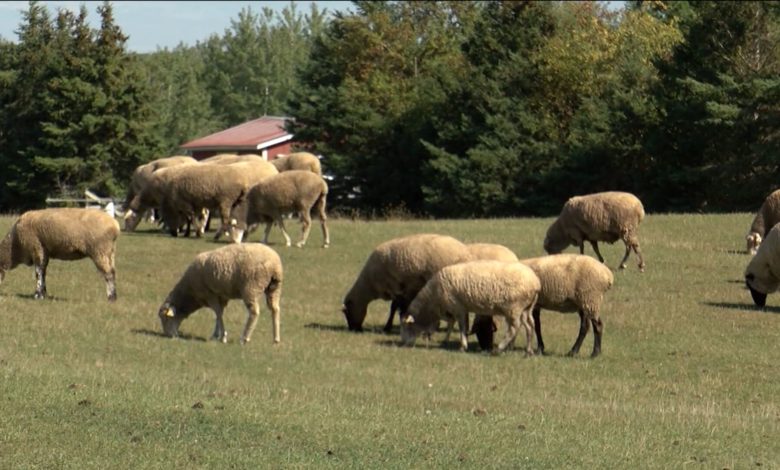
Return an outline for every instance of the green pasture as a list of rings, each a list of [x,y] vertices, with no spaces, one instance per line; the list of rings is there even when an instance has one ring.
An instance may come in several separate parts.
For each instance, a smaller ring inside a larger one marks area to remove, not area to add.
[[[48,278],[49,300],[33,301],[33,270],[23,265],[8,273],[0,293],[0,469],[217,468],[679,468],[734,469],[780,468],[780,294],[770,295],[765,311],[755,309],[741,279],[748,259],[743,242],[752,214],[698,215],[647,215],[639,233],[648,269],[640,274],[633,256],[626,271],[618,271],[601,315],[605,323],[602,356],[589,360],[593,334],[589,334],[578,358],[565,357],[577,334],[578,316],[542,312],[548,356],[525,358],[520,349],[496,357],[479,352],[474,338],[469,353],[458,353],[455,344],[440,346],[444,333],[413,348],[399,348],[399,334],[382,335],[389,303],[380,300],[371,304],[364,334],[349,333],[340,310],[341,300],[373,247],[387,239],[412,233],[437,232],[465,240],[503,243],[522,257],[541,255],[544,234],[552,219],[330,221],[332,246],[322,250],[320,228],[315,225],[305,249],[285,248],[277,228],[271,238],[284,263],[281,344],[272,346],[270,316],[265,306],[251,345],[237,343],[246,315],[241,301],[230,302],[226,315],[228,345],[209,341],[214,319],[210,310],[200,310],[182,324],[180,340],[162,337],[155,312],[194,254],[221,246],[210,239],[175,239],[143,225],[138,233],[122,233],[117,246],[118,302],[107,303],[104,284],[90,261],[51,261]],[[601,248],[609,266],[615,269],[624,251],[621,243]],[[0,232],[6,233],[14,218],[1,217]],[[297,238],[298,224],[288,226]]]

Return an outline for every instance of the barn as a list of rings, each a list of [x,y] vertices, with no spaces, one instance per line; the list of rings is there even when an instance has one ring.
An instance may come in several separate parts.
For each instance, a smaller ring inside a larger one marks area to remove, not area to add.
[[[268,160],[273,160],[277,155],[291,153],[291,148],[293,136],[285,130],[285,123],[292,118],[284,117],[264,116],[230,128],[193,140],[181,145],[182,151],[198,160],[222,153],[249,154],[258,154]]]

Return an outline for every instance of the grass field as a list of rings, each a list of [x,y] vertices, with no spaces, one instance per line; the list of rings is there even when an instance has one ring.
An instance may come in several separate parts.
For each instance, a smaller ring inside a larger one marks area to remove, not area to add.
[[[194,254],[220,246],[209,240],[175,239],[142,226],[140,233],[122,233],[117,250],[118,302],[109,305],[102,280],[89,260],[50,263],[47,300],[34,301],[33,269],[22,265],[9,273],[0,289],[0,411],[0,468],[439,468],[780,468],[780,346],[780,295],[769,296],[766,310],[755,310],[742,279],[748,259],[743,240],[752,214],[703,215],[648,215],[639,232],[648,269],[640,274],[632,256],[628,270],[618,271],[602,312],[605,327],[602,356],[591,361],[592,333],[587,336],[579,358],[564,357],[577,335],[578,316],[542,312],[548,356],[524,358],[521,348],[496,357],[477,352],[459,353],[454,344],[441,348],[442,331],[427,348],[423,340],[414,348],[398,348],[399,336],[381,334],[389,304],[379,300],[370,305],[365,334],[348,333],[340,302],[373,247],[385,240],[410,233],[439,232],[464,240],[504,243],[521,257],[542,255],[541,243],[551,219],[362,221],[331,220],[332,248],[321,250],[318,226],[313,228],[309,246],[303,249],[280,247],[281,234],[275,229],[271,237],[284,262],[281,344],[272,346],[270,316],[265,306],[251,345],[237,344],[246,314],[240,301],[231,301],[226,312],[227,345],[207,340],[213,329],[213,314],[204,308],[182,323],[183,340],[161,337],[157,309]],[[615,269],[623,252],[622,243],[601,248],[609,266]],[[14,219],[1,217],[0,232],[6,233]]]

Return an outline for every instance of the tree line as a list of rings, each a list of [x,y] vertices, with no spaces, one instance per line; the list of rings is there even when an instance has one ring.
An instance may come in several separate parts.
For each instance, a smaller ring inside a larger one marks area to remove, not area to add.
[[[554,214],[569,196],[605,190],[623,190],[638,194],[649,211],[709,211],[756,210],[767,193],[777,188],[780,91],[780,5],[775,2],[627,2],[621,11],[610,11],[604,2],[452,1],[377,2],[356,1],[348,12],[329,12],[314,5],[303,14],[292,1],[282,12],[243,10],[225,31],[193,46],[183,45],[146,54],[130,53],[109,1],[97,7],[102,21],[96,29],[87,24],[85,6],[76,14],[31,2],[18,29],[18,43],[0,40],[0,210],[9,211],[41,206],[48,195],[91,189],[116,198],[123,193],[133,168],[144,161],[175,154],[180,143],[267,114],[294,117],[289,127],[299,141],[323,156],[323,168],[331,177],[331,205],[368,214],[399,210],[442,218]]]

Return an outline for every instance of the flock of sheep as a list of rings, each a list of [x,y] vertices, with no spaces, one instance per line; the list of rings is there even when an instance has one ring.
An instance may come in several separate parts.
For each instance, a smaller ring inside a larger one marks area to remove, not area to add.
[[[626,251],[619,268],[623,269],[632,249],[636,254],[640,271],[645,269],[637,232],[645,214],[641,201],[633,195],[625,192],[605,192],[569,198],[543,239],[546,256],[521,260],[503,245],[478,243],[466,244],[447,235],[416,234],[389,240],[374,248],[344,298],[342,308],[349,330],[361,332],[369,303],[379,298],[391,302],[385,332],[391,331],[395,314],[399,312],[402,343],[412,346],[419,335],[431,336],[443,319],[448,324],[446,342],[457,322],[461,350],[468,349],[468,334],[475,333],[482,350],[494,351],[495,319],[504,318],[507,327],[505,336],[495,349],[498,353],[513,345],[521,327],[526,334],[525,354],[544,353],[540,313],[542,309],[579,313],[581,327],[569,354],[577,354],[591,326],[594,332],[593,357],[600,355],[603,327],[599,309],[615,278],[598,250],[598,242],[624,241]],[[125,230],[133,230],[146,211],[159,208],[161,224],[174,236],[185,226],[194,225],[197,234],[203,234],[208,214],[220,213],[221,224],[215,238],[226,233],[234,243],[197,255],[157,311],[165,334],[176,337],[182,320],[204,306],[215,311],[214,340],[228,341],[222,316],[229,299],[241,299],[249,312],[240,343],[249,342],[258,318],[262,296],[271,312],[273,342],[280,342],[280,303],[283,279],[282,261],[275,251],[263,244],[241,243],[261,222],[266,224],[264,243],[274,222],[283,230],[287,246],[292,245],[283,223],[284,216],[296,211],[304,225],[299,247],[305,245],[311,222],[310,210],[315,209],[321,221],[324,247],[330,245],[325,210],[328,189],[316,156],[300,152],[268,162],[255,155],[219,155],[200,162],[178,155],[139,166],[133,175],[125,207]],[[30,211],[20,216],[0,244],[0,283],[8,270],[22,264],[35,266],[37,300],[46,297],[46,269],[50,259],[72,260],[90,257],[105,280],[108,301],[116,301],[115,268],[116,244],[120,231],[119,223],[106,212],[90,209],[61,208]],[[780,216],[780,190],[769,195],[757,214],[746,239],[748,252],[754,255],[745,272],[746,283],[757,305],[764,306],[767,295],[780,287]],[[591,244],[600,261],[584,255],[585,241]],[[559,254],[569,245],[579,246],[580,254]],[[476,314],[470,331],[469,313]],[[532,347],[535,332],[537,348]]]

